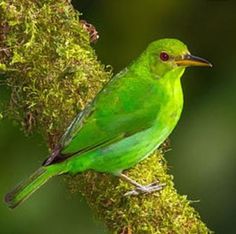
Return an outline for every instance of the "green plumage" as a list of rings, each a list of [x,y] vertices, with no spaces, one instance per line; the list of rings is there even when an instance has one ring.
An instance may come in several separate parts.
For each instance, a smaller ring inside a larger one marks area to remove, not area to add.
[[[100,92],[90,104],[79,114],[68,128],[58,145],[59,146],[39,170],[25,182],[24,182],[6,196],[6,201],[10,207],[15,207],[49,179],[53,176],[66,173],[75,174],[90,169],[100,172],[112,173],[118,175],[124,170],[133,166],[146,157],[160,145],[169,135],[176,125],[180,117],[183,105],[183,97],[180,79],[184,71],[186,66],[193,65],[205,66],[210,64],[205,60],[191,56],[186,46],[180,41],[173,39],[164,39],[151,43],[139,58],[112,79]]]

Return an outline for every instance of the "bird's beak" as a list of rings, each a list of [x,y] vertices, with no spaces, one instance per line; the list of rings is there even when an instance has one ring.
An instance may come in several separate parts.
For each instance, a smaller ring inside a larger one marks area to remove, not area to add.
[[[181,57],[179,57],[175,59],[175,63],[179,66],[189,67],[190,66],[201,66],[212,67],[213,65],[208,61],[202,58],[195,56],[194,56],[190,54],[187,54]]]

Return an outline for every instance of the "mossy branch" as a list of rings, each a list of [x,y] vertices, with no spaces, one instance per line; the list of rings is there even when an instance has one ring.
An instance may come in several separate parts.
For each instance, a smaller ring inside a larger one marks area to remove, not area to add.
[[[11,98],[4,114],[20,123],[25,132],[40,131],[43,135],[50,149],[52,149],[72,119],[96,94],[111,76],[111,72],[98,61],[94,51],[91,47],[89,35],[79,20],[79,15],[67,0],[43,0],[39,1],[29,0],[1,0],[0,5],[0,75],[4,73],[4,84],[11,88]],[[122,234],[181,233],[206,233],[210,232],[185,196],[179,195],[174,187],[172,176],[167,173],[167,164],[159,151],[127,172],[131,178],[135,178],[139,182],[143,184],[159,180],[167,186],[159,193],[133,197],[123,197],[124,193],[130,188],[128,184],[113,176],[91,172],[86,172],[69,179],[70,190],[81,192],[85,197],[89,205],[106,225],[112,233]]]

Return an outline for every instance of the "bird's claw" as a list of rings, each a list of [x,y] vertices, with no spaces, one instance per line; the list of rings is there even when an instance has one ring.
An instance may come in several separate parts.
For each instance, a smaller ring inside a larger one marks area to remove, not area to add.
[[[129,191],[124,194],[124,196],[129,196],[143,194],[150,194],[150,193],[162,190],[165,185],[166,185],[165,183],[159,184],[159,182],[155,182],[150,184],[149,185],[143,186],[142,185],[138,186],[133,190]]]

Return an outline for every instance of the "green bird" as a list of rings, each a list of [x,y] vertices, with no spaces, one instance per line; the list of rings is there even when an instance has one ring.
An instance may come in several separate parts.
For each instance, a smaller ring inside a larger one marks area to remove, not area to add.
[[[162,189],[163,184],[153,183],[146,186],[139,184],[122,173],[122,171],[132,167],[148,156],[164,142],[176,125],[180,117],[183,107],[183,95],[180,79],[184,72],[186,67],[191,66],[212,66],[207,60],[191,55],[185,44],[176,39],[162,39],[150,43],[145,51],[133,62],[129,66],[113,77],[97,95],[91,103],[87,105],[83,111],[77,115],[66,131],[55,149],[48,159],[44,161],[41,167],[27,179],[5,196],[5,200],[9,207],[14,208],[30,196],[35,191],[52,177],[59,175],[68,173],[72,175],[91,169],[100,172],[110,173],[120,177],[135,186],[135,189],[125,194],[128,195],[136,195],[140,193],[149,193]]]

